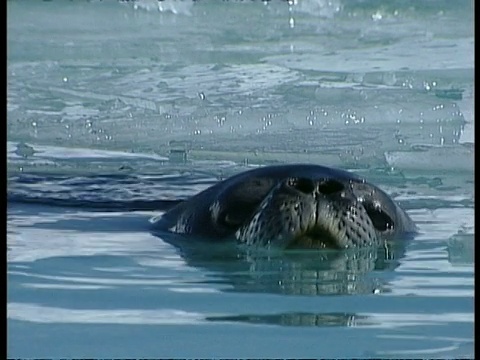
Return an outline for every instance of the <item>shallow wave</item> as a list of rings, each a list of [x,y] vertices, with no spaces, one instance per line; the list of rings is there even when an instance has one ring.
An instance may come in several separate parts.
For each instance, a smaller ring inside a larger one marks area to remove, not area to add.
[[[278,324],[294,326],[325,326],[346,325],[341,322],[337,324],[334,318],[347,317],[347,314],[303,314],[299,313],[264,315],[247,315],[231,316],[216,314],[204,314],[171,309],[144,310],[130,309],[107,310],[87,309],[66,309],[22,303],[7,303],[7,315],[11,319],[42,323],[86,323],[103,324],[107,323],[114,324],[179,324],[217,324],[221,322],[244,322],[254,324],[262,323],[274,325]],[[352,316],[347,325],[351,327],[364,327],[397,328],[418,325],[452,323],[450,322],[474,323],[470,313],[454,313],[444,314],[440,313],[426,314],[414,313],[410,314],[402,313],[398,314],[392,313],[381,314],[375,313],[359,313]],[[323,321],[319,320],[323,317]]]
[[[100,310],[66,309],[43,306],[39,306],[35,304],[15,303],[9,303],[7,307],[7,312],[10,319],[41,323],[81,323],[86,324],[90,323],[97,324],[155,324],[174,325],[197,324],[206,323],[203,315],[198,313],[194,313],[171,309],[149,310]]]

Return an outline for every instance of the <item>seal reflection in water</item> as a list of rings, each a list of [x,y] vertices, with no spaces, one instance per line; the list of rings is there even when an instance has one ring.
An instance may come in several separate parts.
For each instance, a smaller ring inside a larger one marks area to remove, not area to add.
[[[281,249],[302,248],[334,248],[341,249],[377,245],[386,240],[405,237],[415,232],[416,228],[409,216],[381,189],[352,173],[318,165],[297,164],[261,167],[241,173],[222,181],[172,208],[159,218],[152,219],[155,229],[220,241],[231,239],[250,246]]]

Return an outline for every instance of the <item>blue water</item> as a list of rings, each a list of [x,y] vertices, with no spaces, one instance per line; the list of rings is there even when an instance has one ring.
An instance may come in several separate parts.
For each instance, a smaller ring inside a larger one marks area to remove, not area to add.
[[[244,357],[405,358],[473,358],[474,339],[473,58],[473,3],[469,1],[331,1],[311,0],[255,2],[225,1],[41,2],[12,0],[7,3],[7,262],[7,348],[8,358]],[[264,164],[310,162],[352,170],[383,188],[406,209],[421,230],[415,239],[379,249],[365,249],[349,252],[315,251],[268,253],[240,250],[229,244],[207,244],[149,232],[149,219],[160,214],[169,201],[186,198],[235,173]]]

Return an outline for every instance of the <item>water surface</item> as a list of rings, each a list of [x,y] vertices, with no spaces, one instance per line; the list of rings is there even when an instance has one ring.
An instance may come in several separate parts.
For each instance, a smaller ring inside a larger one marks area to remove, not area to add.
[[[139,1],[133,2],[41,2],[12,0],[7,3],[7,162],[8,357],[188,357],[473,358],[474,231],[473,166],[473,2],[422,1],[404,2],[299,0],[290,2]],[[293,252],[267,253],[240,250],[230,244],[205,244],[150,232],[148,218],[161,214],[172,200],[184,199],[233,174],[260,165],[296,162],[318,163],[355,171],[384,189],[409,212],[421,230],[415,239],[384,248],[342,252]]]

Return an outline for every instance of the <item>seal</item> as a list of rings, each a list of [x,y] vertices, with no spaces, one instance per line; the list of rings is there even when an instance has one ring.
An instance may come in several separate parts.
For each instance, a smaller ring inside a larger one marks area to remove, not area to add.
[[[339,249],[377,245],[386,240],[406,237],[416,232],[416,226],[405,211],[396,204],[383,190],[350,172],[318,165],[304,164],[292,164],[256,168],[233,176],[216,184],[185,201],[178,204],[159,217],[151,219],[154,229],[180,234],[190,234],[196,237],[217,241],[235,239],[239,243],[250,246],[285,249],[298,248],[335,248]]]

